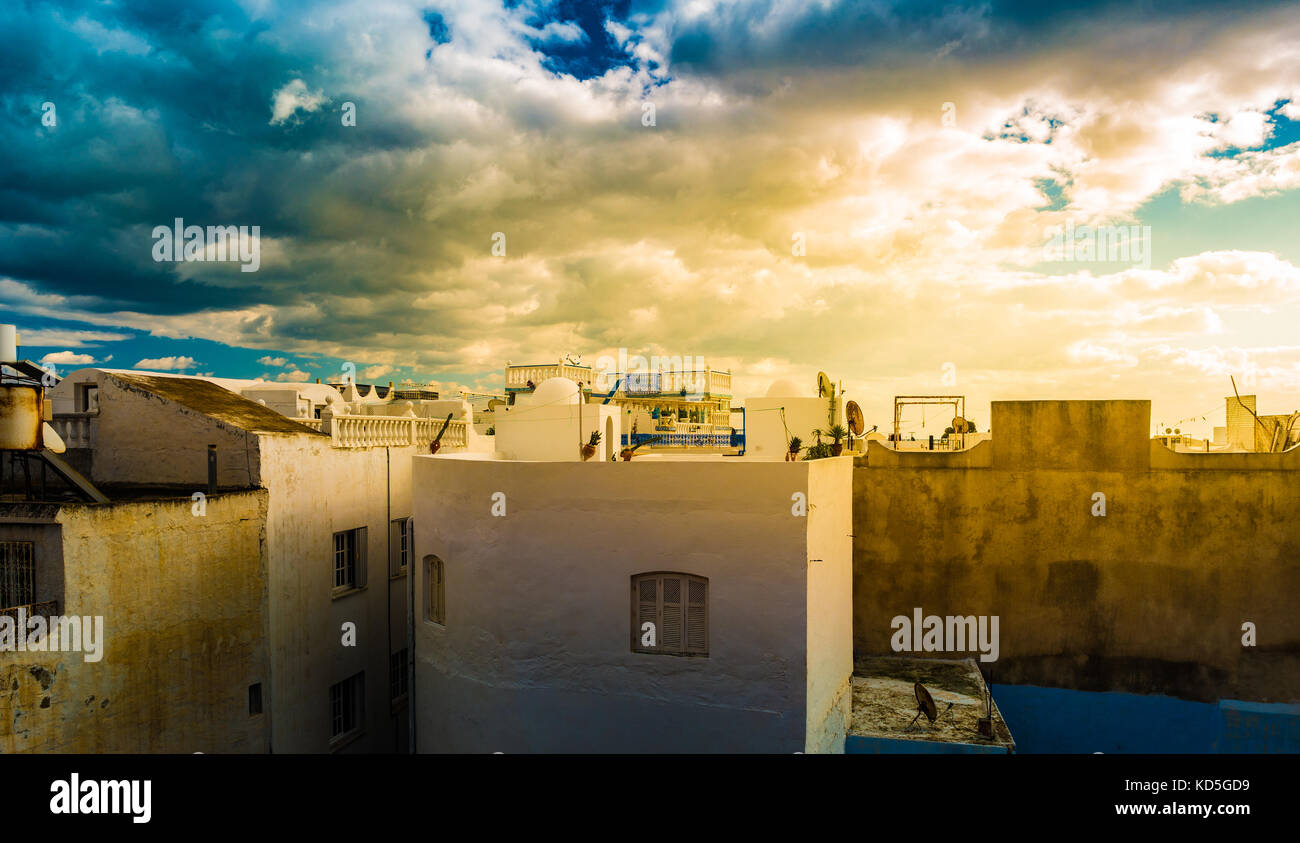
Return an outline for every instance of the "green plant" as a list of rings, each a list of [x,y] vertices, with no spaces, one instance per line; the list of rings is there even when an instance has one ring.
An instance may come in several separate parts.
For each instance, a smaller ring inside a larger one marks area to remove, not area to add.
[[[601,437],[601,433],[598,431],[593,431],[590,437],[588,444],[593,447],[597,446],[599,444]]]
[[[839,444],[841,440],[848,436],[848,432],[841,424],[835,424],[826,431],[826,435],[832,438],[832,439],[835,444]]]
[[[788,450],[791,453],[796,453],[800,451],[802,447],[802,441],[800,437],[796,436],[791,438],[789,443]]]
[[[486,435],[495,435],[495,426],[493,425],[488,428],[486,432]]]
[[[824,443],[819,442],[816,444],[808,447],[804,460],[809,460],[825,458],[833,456],[832,445],[828,443]]]

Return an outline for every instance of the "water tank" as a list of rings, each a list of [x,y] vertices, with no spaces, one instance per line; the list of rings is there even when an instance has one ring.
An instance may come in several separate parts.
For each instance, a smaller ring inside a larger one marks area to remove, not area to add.
[[[39,450],[43,448],[42,435],[43,413],[43,390],[38,386],[15,384],[0,385],[0,450]]]

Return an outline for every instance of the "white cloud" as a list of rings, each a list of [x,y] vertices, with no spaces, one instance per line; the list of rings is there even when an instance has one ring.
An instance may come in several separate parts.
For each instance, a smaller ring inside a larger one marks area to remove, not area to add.
[[[95,362],[94,358],[90,355],[84,354],[80,354],[65,350],[65,351],[48,353],[41,358],[40,362],[67,365],[89,365]]]
[[[308,89],[305,82],[300,79],[293,79],[273,94],[272,115],[269,125],[283,124],[299,110],[310,113],[316,111],[327,100],[321,91],[313,92]]]
[[[194,358],[186,356],[170,356],[159,358],[149,358],[138,361],[133,368],[138,369],[170,371],[182,371],[188,369],[195,368],[198,364]]]
[[[279,357],[263,356],[257,360],[258,363],[269,366],[282,368],[288,364],[288,359],[284,357]]]
[[[362,376],[367,379],[376,379],[393,371],[392,367],[384,365],[376,365],[363,369]]]
[[[128,334],[99,331],[56,329],[36,329],[24,330],[20,328],[19,333],[22,346],[63,346],[73,348],[78,348],[100,343],[126,340],[132,337]]]
[[[306,372],[296,369],[291,371],[283,372],[277,374],[275,380],[279,382],[287,382],[300,383],[310,381],[312,377]]]

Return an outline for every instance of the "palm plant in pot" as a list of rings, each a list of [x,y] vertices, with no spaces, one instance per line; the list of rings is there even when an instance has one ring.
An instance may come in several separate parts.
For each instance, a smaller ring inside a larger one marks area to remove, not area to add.
[[[596,448],[600,441],[601,435],[599,431],[593,431],[591,435],[588,443],[581,446],[581,456],[584,461],[589,460],[596,452]]]
[[[833,456],[837,456],[841,455],[843,448],[842,440],[847,437],[848,432],[841,424],[835,424],[828,429],[825,434],[832,438],[831,452]]]
[[[800,437],[794,435],[789,442],[786,457],[786,461],[797,461],[798,454],[802,446],[802,441]]]

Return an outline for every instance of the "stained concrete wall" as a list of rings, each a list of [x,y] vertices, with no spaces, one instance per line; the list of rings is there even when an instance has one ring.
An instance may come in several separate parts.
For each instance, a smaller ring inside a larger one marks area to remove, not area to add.
[[[832,636],[837,618],[848,613],[847,583],[839,595],[843,609],[821,612],[847,567],[848,543],[836,544],[835,531],[847,526],[843,512],[828,503],[816,528],[792,513],[793,494],[802,492],[816,508],[844,479],[848,466],[684,460],[619,463],[548,463],[472,460],[441,456],[416,458],[413,479],[417,558],[416,590],[424,594],[424,556],[435,553],[445,564],[446,625],[426,621],[421,598],[416,623],[416,707],[418,749],[422,752],[593,752],[804,751],[808,746],[809,640]],[[683,572],[709,579],[709,656],[705,658],[633,653],[630,646],[630,577],[656,571]],[[850,668],[839,653],[813,665],[812,693],[817,699],[815,720],[834,707],[838,678],[829,673]],[[808,594],[810,546],[823,554],[814,596]],[[505,494],[506,516],[491,515],[495,492]],[[810,631],[808,624],[825,620],[830,629]]]
[[[406,636],[406,577],[389,578],[389,520],[410,516],[410,471],[415,447],[338,449],[321,436],[261,435],[259,443],[264,482],[270,493],[267,514],[270,632],[273,686],[270,704],[275,724],[272,750],[277,753],[370,752],[406,751],[406,710],[390,706],[389,655],[403,647]],[[342,745],[330,745],[329,686],[365,671],[365,729]],[[334,532],[367,527],[366,587],[341,596],[333,595]],[[356,645],[343,645],[343,623],[355,623]]]
[[[39,540],[38,558],[62,555],[64,578],[59,614],[103,617],[102,659],[89,663],[80,652],[4,652],[0,658],[0,752],[163,753],[266,752],[269,744],[269,719],[248,714],[248,686],[268,682],[266,594],[262,527],[268,495],[262,490],[211,496],[202,517],[194,515],[190,499],[86,505],[3,505],[0,540]]]
[[[993,439],[963,453],[895,453],[874,443],[854,470],[854,641],[863,653],[890,653],[891,618],[922,606],[926,615],[997,615],[1000,619],[1000,660],[984,667],[995,683],[1165,694],[1193,700],[1242,699],[1281,703],[1300,699],[1300,620],[1295,597],[1300,587],[1300,449],[1283,454],[1179,454],[1150,441],[1147,402],[993,402]],[[1256,623],[1259,646],[1242,647],[1242,623]],[[1093,516],[1095,493],[1105,494],[1106,516]]]

